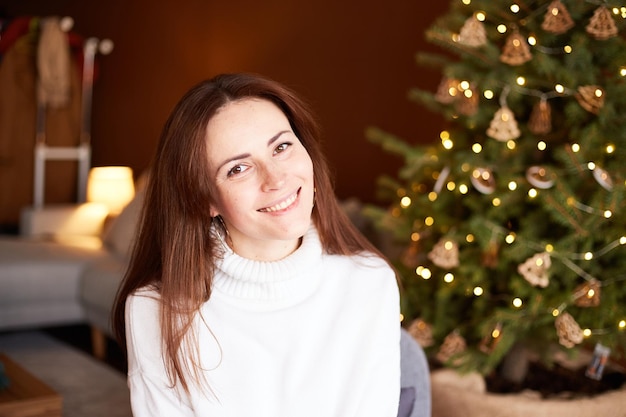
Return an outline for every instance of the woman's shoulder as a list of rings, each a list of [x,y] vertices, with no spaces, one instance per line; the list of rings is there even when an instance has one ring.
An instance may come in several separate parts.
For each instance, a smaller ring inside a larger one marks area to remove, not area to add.
[[[376,253],[366,252],[363,252],[351,255],[332,255],[328,258],[330,262],[337,265],[342,265],[345,267],[363,274],[378,276],[384,278],[395,277],[395,272],[388,261]]]
[[[392,271],[392,269],[389,263],[386,259],[375,253],[367,251],[364,251],[359,253],[352,255],[348,257],[351,261],[363,267],[370,268],[380,269]]]
[[[152,286],[145,286],[147,287],[142,287],[136,290],[127,297],[126,302],[126,308],[127,314],[135,315],[144,312],[149,314],[158,310],[158,306],[160,301],[160,293]]]

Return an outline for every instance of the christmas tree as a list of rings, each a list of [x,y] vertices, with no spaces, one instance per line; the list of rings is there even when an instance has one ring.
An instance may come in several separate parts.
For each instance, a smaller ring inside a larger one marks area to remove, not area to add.
[[[414,144],[376,128],[367,129],[368,138],[405,160],[396,178],[381,177],[380,194],[390,207],[367,207],[367,213],[393,240],[395,250],[388,251],[401,276],[404,324],[435,360],[462,370],[486,374],[499,367],[512,351],[536,352],[538,358],[550,361],[558,350],[573,354],[596,349],[596,360],[588,366],[588,376],[600,379],[604,359],[623,360],[626,343],[626,70],[626,43],[620,32],[626,17],[626,4],[597,0],[454,0],[447,12],[426,33],[427,39],[442,49],[442,54],[418,54],[418,63],[441,70],[442,82],[430,91],[412,89],[409,97],[444,117],[440,139],[431,144]]]

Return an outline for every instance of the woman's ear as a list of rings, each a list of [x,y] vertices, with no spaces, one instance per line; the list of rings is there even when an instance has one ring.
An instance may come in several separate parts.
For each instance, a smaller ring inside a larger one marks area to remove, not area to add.
[[[215,217],[219,215],[220,214],[216,207],[212,204],[210,204],[209,209],[210,215],[211,217]]]

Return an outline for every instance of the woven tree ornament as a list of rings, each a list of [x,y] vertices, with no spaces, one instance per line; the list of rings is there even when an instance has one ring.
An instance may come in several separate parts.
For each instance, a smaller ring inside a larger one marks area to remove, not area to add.
[[[417,318],[412,321],[407,330],[408,332],[423,348],[431,346],[434,344],[434,341],[432,333],[432,326],[420,318]]]
[[[545,31],[557,34],[561,34],[566,32],[574,26],[574,22],[565,6],[561,2],[560,0],[555,0],[549,5],[541,26]]]
[[[458,79],[448,78],[443,78],[440,83],[438,87],[437,91],[435,95],[435,99],[439,102],[443,104],[449,104],[454,102],[458,97],[460,93],[458,87],[460,82]]]
[[[495,114],[486,132],[488,136],[499,141],[504,142],[518,138],[521,134],[513,113],[507,106],[502,106]]]
[[[435,245],[431,251],[427,255],[430,260],[437,266],[446,269],[454,268],[459,266],[459,251],[458,244],[450,239],[442,238]]]
[[[598,114],[600,110],[604,105],[604,93],[603,89],[598,86],[594,85],[584,86],[578,87],[575,97],[580,105],[586,110],[594,114]]]
[[[600,40],[605,40],[617,36],[618,32],[618,29],[608,8],[604,6],[600,6],[595,11],[589,23],[586,27],[586,31],[597,39]]]
[[[531,185],[538,188],[543,189],[547,189],[551,188],[554,184],[554,175],[550,173],[544,168],[540,166],[530,166],[526,171],[526,178]]]
[[[583,333],[580,327],[573,317],[568,313],[562,313],[557,316],[555,323],[556,331],[559,338],[559,343],[567,348],[571,348],[578,344],[582,343],[583,339]]]
[[[551,120],[551,108],[549,104],[546,99],[542,99],[535,104],[531,113],[529,122],[528,127],[531,132],[537,135],[541,135],[549,133],[552,129]]]
[[[458,41],[462,44],[471,47],[479,47],[485,45],[487,42],[487,36],[484,24],[480,21],[474,16],[472,16],[466,20],[464,24],[460,30]]]
[[[445,337],[444,341],[436,355],[436,359],[443,363],[448,362],[452,357],[465,351],[467,346],[465,339],[456,331],[454,331]]]
[[[593,169],[593,175],[594,179],[598,182],[598,184],[608,191],[612,191],[614,184],[613,180],[607,171],[597,166]]]
[[[507,39],[504,46],[502,54],[500,56],[500,60],[505,63],[514,66],[522,65],[532,59],[532,55],[528,44],[525,38],[518,32],[513,32]]]
[[[461,114],[467,116],[471,116],[477,113],[479,101],[479,97],[474,87],[470,87],[470,88],[463,91],[462,92],[455,103],[455,109]]]
[[[518,266],[518,271],[531,285],[544,288],[548,286],[549,282],[549,276],[548,271],[551,265],[551,260],[547,251],[542,253],[539,253],[529,258],[523,263]]]
[[[483,194],[488,195],[493,193],[496,189],[496,185],[495,178],[491,170],[484,168],[479,167],[473,170],[470,180],[472,184],[477,190]]]
[[[593,279],[580,285],[575,289],[574,294],[574,305],[581,307],[595,307],[600,304],[601,290],[601,286],[598,280]]]

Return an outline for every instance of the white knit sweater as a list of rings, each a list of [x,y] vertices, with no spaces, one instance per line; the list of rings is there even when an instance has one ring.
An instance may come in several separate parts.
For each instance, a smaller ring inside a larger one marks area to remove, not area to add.
[[[259,262],[243,258],[228,250],[218,268],[210,300],[204,304],[194,323],[206,384],[202,389],[192,384],[190,395],[170,387],[163,364],[159,325],[158,293],[142,289],[127,300],[126,317],[129,368],[128,379],[134,416],[279,417],[396,417],[400,387],[400,352],[399,297],[394,272],[378,257],[349,257],[324,254],[316,230],[312,227],[304,237],[299,249],[286,258],[275,262]]]

